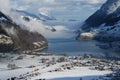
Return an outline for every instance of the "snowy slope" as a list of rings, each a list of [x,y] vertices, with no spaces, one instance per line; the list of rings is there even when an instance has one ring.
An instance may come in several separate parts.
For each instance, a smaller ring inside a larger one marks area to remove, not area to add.
[[[13,11],[22,16],[25,16],[34,18],[40,20],[44,20],[42,21],[47,20],[56,20],[54,17],[46,15],[39,13],[31,13],[27,11],[23,10],[13,10]]]
[[[86,31],[91,31],[96,33],[96,35],[94,37],[95,40],[100,41],[100,43],[98,46],[99,46],[104,49],[110,49],[114,51],[118,51],[119,53],[120,49],[120,35],[119,37],[120,33],[120,0],[106,0],[108,1],[104,4],[103,5],[101,8],[88,18],[82,26],[82,29]],[[105,45],[100,45],[102,44],[101,43],[103,44]]]
[[[90,30],[91,27],[95,28],[96,26],[96,28],[102,24],[105,23],[107,25],[113,25],[120,20],[120,0],[106,0],[108,1],[104,4],[103,5],[103,6],[92,15],[85,21],[85,23],[82,28],[85,30],[85,29]]]
[[[14,55],[16,54],[6,54],[6,57],[2,57],[1,59],[0,66],[1,64],[0,69],[0,79],[3,80],[7,80],[9,78],[16,76],[16,77],[20,77],[20,75],[27,76],[25,77],[29,80],[37,80],[42,78],[42,79],[46,78],[44,79],[51,80],[79,80],[81,76],[84,80],[92,80],[94,78],[99,78],[99,76],[106,76],[104,75],[108,74],[112,72],[108,70],[106,71],[102,71],[89,69],[92,67],[90,66],[86,67],[82,66],[84,67],[77,66],[79,67],[76,66],[70,70],[68,69],[64,69],[61,71],[53,71],[56,69],[63,68],[65,67],[61,67],[64,65],[71,64],[71,61],[68,61],[67,63],[66,61],[58,63],[57,61],[55,64],[50,63],[50,65],[48,65],[51,60],[53,60],[54,57],[56,61],[58,59],[63,56],[54,56],[56,55],[48,56],[43,56],[31,55],[21,54],[23,55],[18,54]],[[8,65],[9,64],[14,64],[20,68],[17,69],[9,70]],[[43,63],[42,64],[42,59],[46,59],[48,60],[48,64],[47,62]],[[29,74],[33,74],[36,73],[40,73],[40,75],[36,76],[35,75],[33,76]],[[23,59],[18,59],[18,57],[21,57],[19,56],[23,56]],[[36,66],[32,68],[30,68],[28,67],[32,65]],[[73,60],[72,60],[73,63],[75,61]],[[83,62],[86,62],[84,59]],[[43,54],[45,53],[40,53]],[[49,72],[52,71],[54,72]],[[20,80],[22,80],[21,78]]]

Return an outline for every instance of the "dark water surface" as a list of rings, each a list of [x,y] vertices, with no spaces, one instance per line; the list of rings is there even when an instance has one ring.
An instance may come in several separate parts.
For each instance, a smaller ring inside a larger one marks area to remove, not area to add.
[[[105,50],[100,48],[97,46],[96,47],[97,42],[92,40],[90,41],[80,41],[69,39],[50,39],[48,40],[49,44],[48,49],[44,50],[44,52],[46,52],[58,55],[63,54],[67,54],[73,56],[88,54],[91,54],[96,57],[100,57],[101,59],[101,57],[108,58],[114,58],[119,57],[118,53],[113,52],[109,50]]]

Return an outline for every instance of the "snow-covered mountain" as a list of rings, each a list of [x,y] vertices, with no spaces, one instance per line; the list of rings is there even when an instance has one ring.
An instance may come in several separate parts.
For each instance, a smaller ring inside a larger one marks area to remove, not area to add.
[[[36,14],[38,13],[33,13],[23,10],[12,10],[21,16],[27,17],[30,18],[31,16],[31,18],[44,21],[49,20],[55,20],[57,19],[52,16],[45,15],[41,13]]]
[[[99,47],[106,49],[111,49],[115,51],[120,51],[120,35],[119,37],[120,33],[120,0],[106,0],[108,1],[104,4],[103,5],[102,7],[91,16],[88,18],[82,26],[83,31],[87,31],[89,33],[94,32],[96,33],[94,37],[94,39],[100,42],[101,43],[97,46],[101,46]],[[101,44],[102,42],[102,46]]]
[[[25,50],[30,51],[36,51],[41,50],[47,47],[47,40],[40,34],[36,32],[31,32],[23,28],[21,28],[21,26],[16,24],[11,18],[4,14],[5,13],[0,12],[0,52],[7,52],[16,50],[19,51],[27,51]]]
[[[104,23],[106,24],[104,25],[113,25],[120,20],[120,0],[106,0],[108,1],[104,4],[103,5],[103,6],[92,15],[87,19],[82,27],[84,30],[90,30],[90,28],[95,28],[99,26]]]

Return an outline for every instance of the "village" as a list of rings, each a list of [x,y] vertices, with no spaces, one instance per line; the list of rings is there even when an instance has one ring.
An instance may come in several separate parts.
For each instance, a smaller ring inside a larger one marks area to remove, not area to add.
[[[101,76],[100,76],[94,79],[95,78],[89,80],[119,80],[120,78],[120,61],[115,60],[111,60],[101,59],[93,58],[89,55],[80,56],[76,56],[60,55],[53,55],[49,53],[39,53],[36,55],[20,54],[16,54],[10,53],[12,54],[2,54],[0,60],[1,67],[0,68],[0,80],[53,80],[48,78],[47,79],[47,74],[57,73],[59,74],[61,72],[73,71],[78,69],[78,70],[84,68],[88,68],[88,70],[94,71],[103,72],[106,74]],[[86,80],[85,78],[79,77],[80,78],[76,80]],[[45,75],[43,78],[42,75]],[[84,73],[84,69],[83,70]]]

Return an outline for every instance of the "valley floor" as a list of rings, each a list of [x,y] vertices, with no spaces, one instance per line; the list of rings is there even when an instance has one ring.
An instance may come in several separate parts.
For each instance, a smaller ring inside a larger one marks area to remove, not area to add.
[[[113,62],[115,61],[104,60],[92,58],[89,56],[84,57],[78,56],[58,56],[52,55],[45,53],[39,53],[39,55],[35,55],[19,54],[1,54],[0,63],[0,80],[11,80],[9,79],[13,78],[16,80],[42,80],[40,79],[47,80],[90,80],[99,79],[97,80],[109,79],[109,77],[106,77],[106,75],[112,73],[112,71],[119,68],[120,67],[120,63],[119,61]]]

